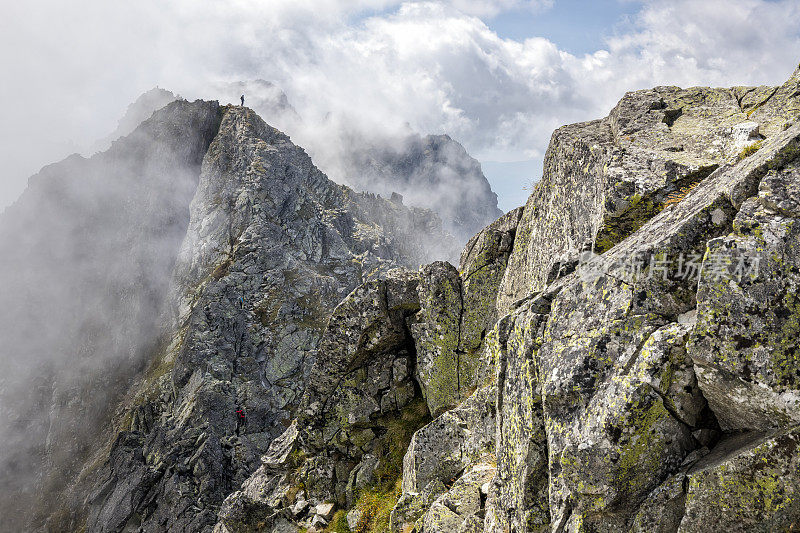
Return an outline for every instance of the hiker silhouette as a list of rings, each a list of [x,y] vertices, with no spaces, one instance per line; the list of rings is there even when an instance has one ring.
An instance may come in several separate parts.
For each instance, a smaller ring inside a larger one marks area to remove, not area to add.
[[[241,95],[241,106],[244,106],[244,102],[245,98],[244,95]]]

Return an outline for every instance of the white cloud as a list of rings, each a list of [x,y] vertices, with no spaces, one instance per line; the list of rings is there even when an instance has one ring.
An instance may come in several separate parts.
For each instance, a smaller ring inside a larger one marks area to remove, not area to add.
[[[704,84],[728,85],[743,84],[775,84],[788,77],[800,58],[800,4],[795,0],[766,1],[762,0],[705,0],[701,2],[690,0],[674,0],[667,2],[649,1],[637,18],[637,28],[632,32],[609,40],[610,57],[606,69],[623,75],[623,82],[640,86],[663,83],[679,85]]]
[[[385,130],[402,129],[406,122],[421,132],[446,132],[464,143],[470,152],[484,159],[511,160],[541,156],[553,129],[561,124],[603,116],[625,91],[660,84],[692,85],[775,84],[788,76],[800,58],[800,4],[795,0],[676,0],[647,2],[621,33],[610,39],[605,49],[579,57],[560,50],[557,44],[538,37],[519,42],[501,38],[483,22],[508,9],[548,9],[547,0],[456,0],[400,2],[396,0],[222,0],[208,4],[189,0],[108,3],[104,0],[83,0],[69,4],[54,1],[13,4],[0,24],[0,53],[4,74],[0,95],[5,105],[5,127],[0,137],[0,156],[6,172],[0,191],[0,206],[20,187],[18,178],[76,146],[87,145],[111,130],[129,102],[156,83],[190,96],[207,96],[212,81],[263,78],[282,86],[311,128],[300,141],[323,146],[331,128],[346,124]]]
[[[541,10],[552,6],[554,0],[459,0],[450,0],[449,4],[463,13],[483,17],[493,17],[505,11],[517,9],[525,9],[535,11]]]

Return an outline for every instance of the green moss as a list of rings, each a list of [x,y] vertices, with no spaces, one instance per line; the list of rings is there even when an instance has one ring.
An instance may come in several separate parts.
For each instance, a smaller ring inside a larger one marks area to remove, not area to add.
[[[738,160],[741,161],[746,158],[754,154],[762,147],[763,141],[758,141],[743,148],[738,155]]]
[[[327,533],[351,533],[351,530],[349,528],[346,517],[346,512],[342,510],[338,510],[334,515],[329,525],[323,530]]]
[[[356,533],[382,533],[388,531],[390,513],[402,493],[402,464],[405,453],[415,432],[431,420],[426,402],[421,398],[416,398],[397,414],[383,418],[378,422],[387,429],[376,445],[376,453],[381,459],[375,471],[376,483],[358,492],[354,508],[361,511],[361,517],[354,531]],[[335,527],[336,517],[326,531],[335,532],[344,532],[349,531],[345,520]],[[347,516],[342,510],[342,516]]]
[[[432,420],[425,399],[417,398],[400,411],[399,415],[391,416],[381,422],[386,428],[386,433],[382,436],[378,451],[381,460],[375,472],[376,478],[379,484],[392,485],[398,477],[401,477],[403,458],[415,432]]]
[[[643,197],[635,193],[631,198],[629,206],[621,215],[614,217],[607,216],[601,229],[597,234],[595,246],[595,252],[601,254],[607,251],[638,230],[648,221],[658,214],[665,206],[649,197]]]
[[[296,449],[289,454],[289,464],[292,469],[299,469],[305,462],[307,458],[305,451],[301,449]]]
[[[403,478],[397,478],[392,486],[381,485],[362,491],[356,503],[355,508],[361,511],[361,515],[353,533],[384,533],[389,531],[389,523],[391,511],[402,493],[401,484]]]

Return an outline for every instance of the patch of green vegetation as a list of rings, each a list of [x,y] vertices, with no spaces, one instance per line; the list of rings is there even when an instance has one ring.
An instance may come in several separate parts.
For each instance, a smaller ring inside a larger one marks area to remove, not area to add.
[[[362,513],[352,533],[384,533],[388,531],[391,511],[402,493],[402,478],[398,477],[392,486],[381,485],[362,491],[355,506]]]
[[[381,421],[386,428],[386,432],[382,437],[377,450],[381,460],[375,471],[376,483],[359,492],[354,508],[361,511],[361,516],[353,533],[383,533],[388,531],[391,511],[402,493],[402,464],[405,453],[415,432],[431,420],[425,399],[418,397],[402,410],[400,414]],[[341,530],[331,529],[330,531],[337,533]],[[350,531],[348,528],[340,531]]]
[[[756,153],[763,145],[763,141],[758,141],[743,148],[741,152],[737,156],[738,160],[741,161],[750,156]]]
[[[658,214],[664,207],[664,205],[650,198],[640,196],[637,192],[630,200],[629,207],[618,217],[607,217],[602,228],[596,237],[595,252],[601,254],[607,251],[638,230],[648,221]]]
[[[327,533],[352,533],[348,525],[346,517],[346,512],[343,510],[338,510],[334,515],[330,523],[324,531]]]
[[[396,479],[402,475],[402,465],[404,456],[415,432],[429,422],[431,418],[426,402],[423,398],[418,397],[401,410],[401,414],[385,419],[384,424],[387,429],[381,440],[379,451],[381,460],[375,472],[375,476],[379,483],[392,485]]]

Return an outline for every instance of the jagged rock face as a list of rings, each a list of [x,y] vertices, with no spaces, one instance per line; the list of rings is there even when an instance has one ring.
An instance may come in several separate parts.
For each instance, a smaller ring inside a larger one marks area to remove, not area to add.
[[[757,277],[750,279],[755,271],[738,283],[731,283],[713,270],[703,272],[698,287],[697,324],[690,347],[690,354],[696,360],[700,382],[713,409],[720,412],[720,425],[726,431],[767,429],[797,423],[800,415],[800,377],[797,373],[798,345],[798,268],[800,264],[800,238],[796,202],[800,200],[800,167],[796,161],[778,170],[770,170],[760,183],[758,195],[745,202],[733,222],[735,230],[729,235],[708,242],[708,253],[728,258],[730,262],[721,267],[750,271],[749,257],[759,256]],[[724,408],[732,404],[740,405],[739,409],[732,411]]]
[[[420,270],[422,280],[418,288],[421,309],[410,324],[418,356],[418,379],[431,412],[436,415],[457,405],[476,388],[478,382],[490,371],[481,355],[481,349],[484,338],[497,319],[497,293],[510,256],[522,210],[518,207],[485,228],[469,241],[462,254],[459,271],[447,262],[432,263]]]
[[[631,236],[598,258],[593,270],[584,265],[577,272],[555,283],[510,315],[519,333],[509,335],[498,377],[498,453],[499,473],[510,467],[515,476],[497,476],[501,492],[526,479],[525,470],[543,462],[541,450],[548,450],[547,479],[540,474],[499,500],[500,519],[513,529],[532,530],[547,525],[546,515],[532,516],[523,501],[540,501],[547,495],[550,527],[555,530],[624,530],[630,528],[640,506],[648,497],[679,508],[677,523],[681,523],[683,488],[674,494],[660,484],[672,474],[690,467],[725,431],[789,426],[793,418],[774,416],[782,410],[793,410],[791,386],[782,385],[783,397],[752,397],[765,386],[731,388],[723,380],[737,360],[736,336],[726,329],[760,320],[760,311],[745,301],[734,303],[731,290],[739,297],[749,289],[739,289],[729,278],[743,252],[726,257],[725,280],[713,264],[717,243],[734,241],[739,221],[753,210],[760,181],[762,191],[777,189],[771,175],[791,175],[792,159],[797,157],[798,125],[768,140],[756,154],[734,166],[724,166],[703,181],[681,202],[664,210]],[[778,314],[792,321],[791,303],[783,304],[784,283],[791,283],[791,275],[768,272],[759,282],[743,276],[744,287],[753,286]],[[664,259],[699,253],[702,269],[699,292],[695,281],[664,272]],[[782,322],[777,322],[774,332],[747,326],[747,332],[739,330],[742,342],[747,345],[763,334],[772,354],[779,345]],[[791,233],[784,231],[759,247],[758,254],[786,256],[785,249],[793,243]],[[782,214],[764,215],[773,227],[781,227]],[[713,309],[726,309],[727,317],[706,318]],[[517,372],[529,372],[530,379],[507,382]],[[723,292],[702,289],[711,278]],[[761,423],[737,424],[732,421],[759,419]],[[759,381],[755,374],[743,369],[748,380]],[[758,366],[757,355],[746,358]],[[769,376],[760,382],[776,383]],[[514,465],[527,452],[529,458]],[[791,180],[781,180],[791,190]],[[518,405],[531,405],[527,412]]]
[[[0,267],[10,288],[2,295],[3,341],[2,424],[3,525],[13,529],[187,531],[210,529],[221,501],[254,471],[273,438],[281,434],[299,402],[329,313],[343,297],[362,282],[399,265],[414,267],[455,246],[433,213],[351,190],[329,181],[300,149],[246,108],[220,108],[216,102],[174,101],[104,152],[89,159],[74,156],[35,175],[22,198],[2,214]],[[387,409],[408,399],[412,367],[391,396],[384,398]],[[406,357],[391,366],[397,377],[411,360]]]
[[[474,523],[486,505],[480,491],[494,472],[493,467],[476,470],[474,481],[448,488],[467,466],[494,455],[494,389],[491,384],[496,356],[481,348],[481,341],[493,324],[494,297],[512,248],[519,210],[487,227],[471,242],[463,254],[461,275],[450,264],[438,261],[415,272],[394,270],[353,290],[333,311],[321,340],[298,418],[276,443],[292,441],[292,452],[303,459],[299,463],[285,464],[270,458],[284,455],[275,445],[263,459],[263,465],[222,505],[217,531],[238,532],[318,526],[332,518],[318,513],[319,506],[336,505],[341,509],[353,509],[347,519],[359,528],[371,527],[374,510],[369,504],[359,507],[361,494],[371,488],[395,485],[401,499],[391,516],[392,527],[401,528],[422,520],[427,508],[440,498],[457,499],[466,491],[476,503],[460,510],[460,521]],[[441,410],[461,402],[477,386],[483,387],[455,410],[445,412],[445,418],[411,435],[429,419],[429,410]],[[475,305],[476,314],[462,313],[462,301]],[[461,385],[452,382],[460,372],[466,379]]]
[[[660,88],[627,95],[607,119],[563,128],[553,136],[545,178],[526,205],[489,226],[467,244],[459,271],[443,261],[422,267],[416,285],[418,310],[407,316],[419,387],[435,419],[415,433],[405,454],[401,489],[387,526],[392,531],[644,531],[655,524],[663,531],[702,530],[703,502],[760,499],[794,463],[794,446],[787,439],[796,417],[792,346],[779,342],[791,333],[797,315],[793,307],[795,179],[799,125],[785,125],[796,97],[782,88],[784,104],[763,115],[757,130],[747,122],[765,103],[746,116],[746,105],[726,90]],[[790,524],[794,482],[788,481],[763,505],[731,504],[748,524]],[[735,249],[735,258],[767,253],[761,278],[719,283],[713,251]],[[775,470],[759,474],[757,484],[727,488],[716,469],[721,463],[747,477],[754,452],[775,457]],[[332,502],[337,491],[323,476],[306,478],[305,493],[316,501],[325,498],[314,486],[325,487]],[[359,322],[357,338],[390,327],[392,319],[382,326]],[[344,506],[355,524],[365,510],[348,499]],[[284,500],[270,511],[295,523],[285,509],[297,504]],[[578,261],[577,252],[594,247],[600,254],[587,263]],[[740,442],[732,431],[769,431]],[[789,442],[786,454],[777,458],[773,440]],[[566,209],[566,218],[547,218],[545,209]],[[686,184],[685,198],[670,201],[667,195]],[[330,434],[343,424],[323,415]],[[348,408],[354,415],[370,402],[360,401]],[[770,321],[759,317],[767,309],[776,313]],[[753,141],[760,147],[741,153]]]
[[[460,144],[446,135],[434,135],[422,136],[410,134],[404,137],[375,140],[356,136],[347,143],[348,151],[343,157],[344,179],[358,189],[371,191],[386,196],[393,192],[401,194],[407,204],[431,209],[441,216],[446,228],[462,244],[503,213],[497,208],[497,197],[482,172],[479,162],[472,158]]]
[[[427,135],[408,134],[396,137],[338,132],[335,139],[326,139],[309,133],[310,125],[304,123],[284,92],[271,82],[259,79],[214,85],[211,90],[223,101],[238,105],[240,96],[245,95],[245,104],[271,125],[294,136],[306,138],[317,146],[309,146],[316,161],[326,163],[332,177],[360,191],[368,191],[407,205],[432,210],[442,219],[444,230],[456,237],[458,247],[442,249],[436,258],[457,261],[460,246],[503,213],[497,207],[497,198],[481,169],[479,162],[470,156],[460,144],[446,135]],[[108,142],[128,133],[155,111],[170,102],[181,98],[166,90],[155,88],[141,95],[129,108],[115,132],[96,148],[104,149]],[[341,148],[333,153],[327,144],[336,144]]]
[[[277,527],[286,518],[303,519],[306,515],[310,524],[316,517],[313,511],[322,505],[352,506],[354,494],[369,484],[381,481],[387,476],[396,477],[399,470],[399,460],[411,435],[427,417],[427,410],[414,381],[414,348],[405,323],[407,317],[420,309],[416,289],[419,279],[417,274],[399,269],[388,272],[385,279],[371,281],[357,288],[342,301],[333,312],[319,346],[319,356],[312,370],[298,419],[272,446],[261,467],[241,489],[227,498],[221,510],[219,527],[232,532],[256,531],[263,527]],[[291,464],[273,458],[291,454],[301,459]]]
[[[509,532],[791,530],[798,525],[800,387],[797,354],[798,201],[800,168],[799,79],[797,74],[779,88],[687,89],[664,87],[627,94],[607,119],[564,127],[553,135],[543,178],[526,205],[483,229],[465,248],[459,269],[441,261],[414,269],[429,250],[405,234],[438,228],[425,213],[405,209],[399,202],[358,194],[329,182],[287,138],[240,107],[228,109],[207,152],[169,297],[176,314],[157,362],[129,400],[131,420],[116,437],[89,501],[88,530],[214,530],[218,533],[341,529],[343,521],[359,531],[382,527],[393,532]]]
[[[563,128],[553,136],[545,178],[524,208],[496,306],[510,310],[481,342],[487,366],[494,367],[496,471],[478,514],[464,519],[438,478],[420,488],[419,473],[449,472],[452,435],[484,433],[484,423],[453,416],[479,395],[446,412],[416,434],[412,442],[442,443],[421,453],[417,443],[407,451],[403,493],[393,511],[392,532],[413,526],[414,531],[686,531],[791,529],[796,523],[796,477],[797,365],[792,338],[795,322],[796,181],[800,127],[792,121],[798,106],[797,78],[752,103],[748,99],[761,89],[710,90],[661,88],[627,95],[607,119]],[[690,179],[700,181],[673,202],[663,196],[677,183]],[[451,468],[469,474],[482,460],[455,452],[464,461]],[[575,256],[593,240],[600,255],[585,264]],[[559,207],[567,219],[547,217]],[[680,138],[681,151],[668,145]]]
[[[47,167],[29,181],[28,190],[0,216],[0,270],[5,284],[0,294],[0,440],[1,512],[4,529],[21,531],[32,527],[23,523],[39,510],[44,514],[33,517],[36,525],[60,507],[64,488],[78,473],[83,462],[98,449],[101,432],[133,376],[146,362],[159,333],[159,319],[178,249],[189,222],[189,202],[197,185],[201,160],[219,125],[219,108],[215,102],[174,102],[128,136],[115,142],[110,150],[87,159],[75,155]],[[54,521],[53,530],[75,528],[67,522]]]
[[[201,530],[214,524],[218,505],[258,467],[258,459],[289,422],[301,399],[327,317],[336,304],[362,281],[399,264],[414,266],[425,260],[429,249],[413,238],[417,234],[427,234],[446,246],[448,237],[441,233],[439,222],[428,211],[412,210],[368,194],[358,194],[325,178],[304,152],[246,108],[226,107],[220,127],[205,156],[198,187],[191,205],[191,220],[174,272],[171,301],[176,314],[157,366],[147,375],[145,386],[131,402],[132,420],[129,431],[125,427],[100,474],[101,481],[89,504],[88,530],[109,532],[136,524],[144,530]],[[117,459],[124,446],[124,460]]]
[[[726,89],[659,87],[651,90],[628,93],[605,119],[562,127],[554,133],[545,158],[543,177],[526,204],[516,246],[498,298],[500,310],[507,312],[517,300],[543,288],[552,278],[552,271],[573,263],[582,251],[593,250],[600,253],[620,242],[661,210],[672,194],[678,194],[703,179],[722,163],[736,156],[745,147],[777,134],[800,112],[797,77],[793,77],[782,86]]]

